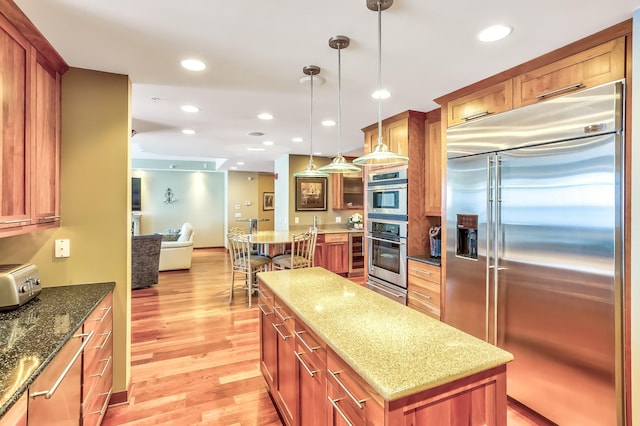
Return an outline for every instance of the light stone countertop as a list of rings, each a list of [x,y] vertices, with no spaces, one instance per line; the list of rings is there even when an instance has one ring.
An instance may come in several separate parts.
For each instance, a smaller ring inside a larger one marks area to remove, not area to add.
[[[259,231],[256,233],[250,235],[250,242],[256,244],[281,244],[291,242],[293,235],[297,235],[309,231],[309,226],[304,228],[296,229],[291,229],[287,231]],[[318,234],[339,233],[360,233],[365,232],[361,229],[352,229],[344,227],[346,228],[318,228]]]
[[[258,277],[310,328],[386,400],[390,401],[428,389],[510,362],[514,358],[510,353],[382,296],[338,275],[319,267],[258,273]]]

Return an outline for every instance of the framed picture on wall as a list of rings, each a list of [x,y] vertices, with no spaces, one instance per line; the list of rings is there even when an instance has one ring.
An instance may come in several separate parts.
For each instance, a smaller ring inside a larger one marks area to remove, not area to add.
[[[274,193],[272,192],[264,192],[263,195],[263,210],[265,211],[270,210],[274,210]]]
[[[295,195],[296,211],[327,211],[327,177],[322,177],[314,178],[296,177],[295,184]]]

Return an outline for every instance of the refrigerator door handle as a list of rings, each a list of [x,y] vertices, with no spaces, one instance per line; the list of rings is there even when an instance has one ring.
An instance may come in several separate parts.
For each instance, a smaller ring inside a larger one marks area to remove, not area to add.
[[[496,188],[496,202],[494,206],[495,210],[495,216],[493,244],[493,250],[495,259],[493,268],[494,272],[493,277],[493,337],[492,343],[495,345],[499,345],[498,338],[498,327],[499,321],[498,317],[499,295],[499,277],[498,272],[505,269],[499,266],[499,261],[501,254],[500,249],[501,219],[502,187],[502,157],[497,154],[496,159],[495,184]]]
[[[495,163],[494,160],[494,156],[490,155],[487,158],[487,174],[486,178],[487,184],[487,194],[486,198],[487,202],[486,209],[487,218],[486,223],[486,249],[485,286],[485,341],[489,341],[489,325],[490,317],[489,313],[490,289],[490,272],[494,265],[490,265],[492,252],[491,253],[492,232],[492,220],[491,220],[493,209],[492,209],[494,198],[493,199],[494,189],[493,168]]]

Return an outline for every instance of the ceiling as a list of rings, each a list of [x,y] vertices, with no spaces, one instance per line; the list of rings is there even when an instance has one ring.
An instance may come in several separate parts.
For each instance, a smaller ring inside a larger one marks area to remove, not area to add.
[[[137,133],[132,139],[132,158],[217,163],[220,170],[273,171],[273,161],[288,154],[309,155],[312,141],[314,154],[330,157],[339,152],[361,154],[363,142],[362,128],[378,121],[378,103],[369,96],[377,87],[378,14],[366,8],[366,0],[279,0],[268,2],[252,0],[214,1],[208,0],[14,0],[72,67],[129,75],[132,82],[132,126]],[[631,18],[640,0],[548,0],[528,1],[498,0],[449,2],[417,0],[398,0],[382,14],[382,84],[392,95],[380,105],[382,118],[410,109],[427,112],[438,107],[433,99]],[[326,119],[338,120],[338,52],[327,44],[335,34],[350,37],[351,45],[341,51],[342,85],[342,137],[340,142],[338,127],[323,127],[320,122]],[[513,34],[501,41],[486,44],[475,39],[481,29],[499,22],[513,27]],[[310,110],[311,98],[309,84],[300,83],[305,65],[319,65],[324,84],[314,84],[312,127]],[[198,58],[208,65],[203,72],[186,71],[179,64],[185,58]],[[185,113],[179,108],[186,103],[200,107],[199,113]],[[261,112],[270,112],[275,118],[266,122],[256,117]],[[182,129],[196,130],[194,135],[181,134]],[[266,149],[262,152],[248,151],[249,147]],[[264,136],[249,136],[249,132],[261,132]],[[304,138],[302,142],[291,141],[296,136]]]

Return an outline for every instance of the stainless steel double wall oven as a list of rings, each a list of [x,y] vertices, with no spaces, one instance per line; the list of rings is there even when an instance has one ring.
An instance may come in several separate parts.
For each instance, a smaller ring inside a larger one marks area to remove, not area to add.
[[[407,205],[407,169],[403,168],[390,171],[374,171],[369,173],[367,181],[367,225],[366,234],[368,253],[368,278],[366,284],[368,288],[401,303],[406,305],[407,286],[406,282],[407,252],[407,222],[408,218]]]

